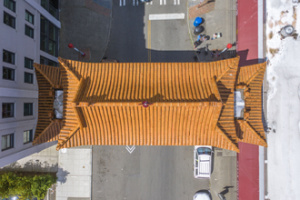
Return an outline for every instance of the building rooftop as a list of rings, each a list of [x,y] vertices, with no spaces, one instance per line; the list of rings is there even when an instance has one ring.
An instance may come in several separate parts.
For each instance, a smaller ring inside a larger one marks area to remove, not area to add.
[[[239,152],[238,142],[244,142],[266,146],[262,122],[261,89],[265,68],[265,63],[239,68],[239,57],[230,59],[206,63],[87,63],[59,58],[60,67],[58,68],[35,64],[39,88],[39,118],[34,143],[39,143],[58,140],[57,149],[86,145],[207,145],[231,150]],[[237,89],[243,90],[245,101],[244,118],[238,120],[234,116],[234,92]],[[54,93],[57,89],[63,90],[63,119],[56,119],[53,113]],[[143,107],[142,102],[147,102],[148,107]]]

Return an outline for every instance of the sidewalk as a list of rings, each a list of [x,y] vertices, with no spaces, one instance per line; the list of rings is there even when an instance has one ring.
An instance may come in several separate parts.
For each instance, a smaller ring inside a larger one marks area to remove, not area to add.
[[[71,1],[60,1],[60,17],[61,25],[59,47],[59,56],[65,58],[65,59],[80,60],[88,62],[100,62],[102,59],[106,50],[109,38],[111,21],[112,9],[112,0],[73,0]],[[81,57],[75,50],[68,48],[68,43],[71,43],[77,48],[85,53],[87,55],[85,57]]]
[[[87,200],[91,199],[91,191],[92,169],[92,150],[91,146],[86,148],[79,148],[61,149],[59,152],[59,157],[57,177],[58,178],[57,182],[56,191],[56,200],[82,199]]]
[[[222,32],[222,37],[214,40],[207,40],[197,47],[198,51],[197,55],[199,60],[206,62],[234,57],[236,56],[235,51],[236,47],[234,46],[227,52],[222,54],[218,57],[216,56],[212,56],[211,53],[205,54],[205,48],[208,44],[208,49],[211,51],[216,50],[221,51],[225,48],[228,43],[232,44],[236,42],[236,15],[237,11],[236,4],[236,0],[206,0],[202,3],[199,4],[199,0],[188,0],[188,14],[189,18],[188,22],[190,38],[193,45],[197,39],[197,35],[194,34],[194,27],[193,22],[197,16],[204,18],[204,23],[200,25],[204,26],[204,30],[201,34],[209,35],[211,38],[214,33]]]

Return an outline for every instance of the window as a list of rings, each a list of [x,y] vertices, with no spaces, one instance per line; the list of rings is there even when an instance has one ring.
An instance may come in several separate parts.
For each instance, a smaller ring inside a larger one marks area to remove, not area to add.
[[[11,11],[15,12],[16,10],[16,5],[15,1],[11,0],[4,0],[4,6],[11,10]]]
[[[3,151],[14,147],[14,135],[12,132],[11,134],[3,135],[1,139],[1,150]]]
[[[46,9],[49,13],[57,19],[59,19],[58,4],[59,6],[58,0],[41,0],[41,6]]]
[[[15,17],[12,16],[5,12],[4,13],[3,22],[7,25],[13,28],[15,28]]]
[[[15,54],[6,50],[3,50],[3,61],[11,64],[15,64]]]
[[[33,103],[24,103],[24,116],[29,116],[33,115]]]
[[[24,63],[24,67],[28,69],[33,69],[33,60],[26,57],[25,56]]]
[[[40,64],[52,66],[54,66],[58,67],[58,63],[49,59],[46,58],[42,56],[40,56]]]
[[[14,117],[14,103],[2,103],[2,118],[9,118]]]
[[[42,16],[41,17],[41,30],[40,49],[52,55],[57,57],[58,55],[58,28],[53,25],[52,23]]]
[[[33,138],[33,131],[31,130],[27,130],[23,132],[23,144],[25,144],[31,142],[32,142]]]
[[[24,72],[24,82],[27,83],[33,84],[33,74],[32,73]]]
[[[25,35],[30,36],[28,37],[34,38],[34,29],[30,27],[27,25],[25,25]]]
[[[7,80],[11,80],[13,81],[15,77],[15,70],[7,67],[3,67],[3,76],[2,78]]]
[[[25,20],[32,24],[34,24],[34,15],[28,11],[26,9],[25,14]]]

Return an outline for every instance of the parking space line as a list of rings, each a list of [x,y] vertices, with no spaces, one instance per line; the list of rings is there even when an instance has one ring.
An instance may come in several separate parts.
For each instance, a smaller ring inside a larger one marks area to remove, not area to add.
[[[183,19],[185,18],[185,14],[183,13],[169,13],[167,14],[150,14],[149,16],[149,20],[170,20]]]

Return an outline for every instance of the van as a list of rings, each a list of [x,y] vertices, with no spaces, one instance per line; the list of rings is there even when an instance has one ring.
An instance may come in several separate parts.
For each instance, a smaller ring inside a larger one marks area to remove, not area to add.
[[[194,177],[197,178],[210,178],[211,174],[212,164],[211,166],[212,156],[212,147],[210,146],[195,146],[194,149]]]

